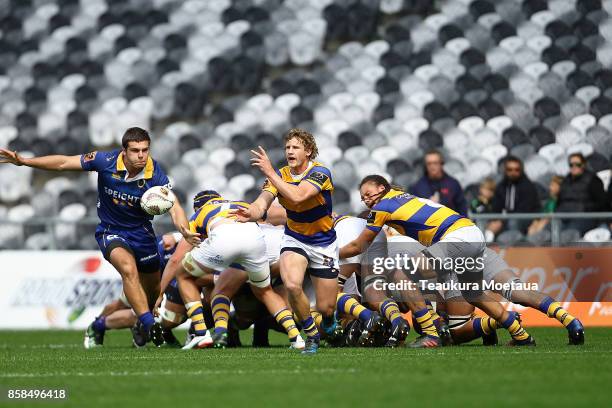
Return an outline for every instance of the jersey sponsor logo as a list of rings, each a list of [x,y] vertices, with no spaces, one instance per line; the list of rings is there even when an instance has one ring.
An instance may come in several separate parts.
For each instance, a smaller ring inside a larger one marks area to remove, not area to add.
[[[86,162],[88,162],[94,160],[97,154],[97,151],[93,151],[93,152],[86,153],[83,157],[83,161]]]
[[[369,215],[368,213],[367,222],[369,223],[373,223],[376,217],[376,212],[374,211],[370,211]]]
[[[223,263],[223,259],[220,255],[216,255],[213,257],[214,256],[209,256],[207,259],[209,262],[220,265]]]
[[[125,193],[120,192],[109,188],[105,186],[104,188],[104,192],[111,197],[116,200],[121,201],[128,203],[137,203],[140,201],[140,197],[135,196]]]
[[[159,255],[156,253],[140,258],[140,260],[141,262],[149,260],[154,258]]]
[[[266,189],[270,187],[271,185],[271,183],[269,179],[266,179],[263,184],[262,189]]]
[[[329,178],[329,176],[322,172],[316,171],[315,171],[308,176],[307,180],[313,181],[319,184],[319,185],[323,185]]]

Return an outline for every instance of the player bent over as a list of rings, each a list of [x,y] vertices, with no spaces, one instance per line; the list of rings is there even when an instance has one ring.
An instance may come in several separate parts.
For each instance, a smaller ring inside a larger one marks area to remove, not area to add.
[[[247,207],[247,203],[225,200],[216,192],[208,190],[206,203],[191,218],[190,225],[191,231],[200,233],[207,238],[202,244],[186,254],[177,273],[180,293],[184,301],[188,316],[191,320],[195,335],[183,349],[210,347],[214,342],[222,345],[227,338],[227,329],[220,325],[215,328],[214,340],[210,335],[203,319],[199,289],[196,284],[196,279],[204,275],[213,274],[215,270],[223,270],[234,264],[240,264],[247,273],[254,295],[263,302],[272,314],[278,316],[284,313],[287,318],[282,320],[289,325],[295,325],[283,299],[270,286],[270,270],[266,250],[265,237],[258,225],[253,222],[239,223],[229,214],[230,210]],[[229,312],[229,299],[216,298],[212,300],[213,314],[221,307],[225,311]]]
[[[303,290],[304,275],[309,272],[316,294],[316,308],[322,315],[322,328],[328,334],[333,335],[337,327],[334,314],[338,288],[337,282],[338,270],[338,250],[332,217],[332,193],[334,189],[330,170],[320,163],[314,161],[318,152],[313,135],[301,129],[292,129],[284,136],[286,165],[278,171],[274,169],[264,149],[260,147],[258,151],[251,150],[253,154],[252,165],[258,167],[267,178],[260,196],[248,207],[242,207],[234,212],[240,222],[255,221],[266,218],[266,212],[276,197],[287,212],[287,220],[282,245],[280,261],[280,273],[288,293],[289,302],[293,311],[299,318],[307,339],[304,354],[315,354],[319,348],[320,334],[310,313],[309,302]]]
[[[98,215],[101,221],[96,229],[95,236],[101,251],[106,259],[112,264],[122,277],[124,293],[138,317],[138,325],[146,337],[158,346],[163,343],[161,327],[155,322],[151,309],[159,293],[160,277],[156,238],[151,223],[153,217],[142,210],[139,203],[142,196],[152,186],[170,186],[168,178],[159,165],[149,155],[151,138],[146,130],[135,127],[126,130],[123,136],[121,150],[93,152],[74,156],[53,155],[33,158],[25,158],[16,153],[0,148],[0,163],[11,163],[19,166],[23,165],[39,169],[61,171],[73,170],[94,171],[98,172]],[[196,246],[199,242],[198,235],[189,231],[187,219],[178,199],[170,210],[170,214],[175,226],[188,241]]]
[[[428,265],[428,258],[443,260],[444,268],[448,259],[465,258],[477,259],[483,256],[485,246],[483,234],[470,220],[443,206],[426,199],[421,198],[393,189],[384,176],[372,175],[364,178],[360,184],[360,191],[363,202],[371,209],[367,229],[355,240],[341,249],[339,254],[343,258],[353,256],[365,250],[373,240],[384,224],[388,225],[404,235],[409,236],[427,247],[421,254],[423,261],[422,265]],[[485,294],[481,288],[473,288],[468,284],[482,282],[482,270],[477,270],[477,262],[473,262],[474,267],[458,276],[460,282],[465,282],[470,289],[462,292],[468,302],[484,311],[508,330],[513,339],[515,345],[535,345],[534,340],[524,329],[515,314],[507,312],[500,303],[495,301]],[[426,334],[419,339],[415,346],[436,346],[440,344],[439,337],[434,337],[427,333],[427,329],[434,326],[430,312],[426,308],[422,313],[429,318],[419,322],[420,312],[416,311],[415,317]],[[454,270],[436,270],[437,273],[450,273]]]

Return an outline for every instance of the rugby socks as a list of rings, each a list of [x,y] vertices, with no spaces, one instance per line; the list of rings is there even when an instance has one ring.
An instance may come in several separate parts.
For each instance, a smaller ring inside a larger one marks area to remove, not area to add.
[[[155,322],[154,317],[151,312],[146,312],[144,313],[138,317],[139,320],[143,326],[146,332],[150,332],[149,331],[154,324]]]
[[[500,327],[499,323],[494,319],[488,317],[477,318],[473,318],[472,323],[473,329],[476,335],[479,337],[490,334],[498,328]]]
[[[212,313],[214,321],[215,326],[214,333],[220,333],[227,332],[229,319],[230,309],[230,299],[224,295],[218,294],[213,297],[211,304],[212,306]]]
[[[372,312],[359,303],[359,302],[349,295],[344,293],[339,293],[337,297],[337,310],[341,311],[348,315],[351,315],[365,323],[371,318]]]
[[[275,320],[284,328],[288,336],[290,341],[294,341],[299,335],[299,331],[297,328],[291,312],[286,308],[284,308],[274,314]]]
[[[560,303],[555,301],[550,297],[546,297],[541,303],[538,308],[541,312],[545,314],[549,317],[554,318],[560,322],[566,327],[573,321],[575,320],[575,317],[571,315],[568,311],[563,308]]]
[[[431,302],[432,301],[426,300],[425,302],[428,309],[434,321],[441,319],[441,318],[436,311]]]
[[[393,327],[400,323],[401,319],[402,319],[401,314],[399,307],[396,302],[391,299],[386,299],[380,306],[379,310],[381,314],[385,316],[387,320],[391,322]],[[430,313],[427,311],[428,315]]]
[[[505,321],[501,322],[502,326],[507,329],[513,339],[517,341],[523,341],[528,339],[529,335],[521,325],[517,318],[515,313],[509,311],[509,316]]]
[[[322,322],[323,319],[322,314],[317,311],[313,310],[311,310],[310,313],[314,321],[317,326],[321,326]]]
[[[312,316],[311,316],[306,319],[302,321],[302,324],[303,330],[306,335],[309,339],[314,340],[317,342],[319,341],[320,337],[318,330],[315,324],[315,322]]]
[[[103,332],[107,329],[106,326],[105,319],[106,321],[106,316],[98,316],[94,321],[92,325],[95,331],[98,332]]]
[[[194,330],[195,336],[205,336],[207,329],[205,322],[203,313],[203,309],[201,301],[196,301],[185,304],[187,311],[187,315],[191,320],[191,324]]]
[[[439,337],[439,335],[436,328],[431,314],[427,308],[423,308],[423,309],[413,312],[416,321],[419,325],[424,335],[435,337]]]

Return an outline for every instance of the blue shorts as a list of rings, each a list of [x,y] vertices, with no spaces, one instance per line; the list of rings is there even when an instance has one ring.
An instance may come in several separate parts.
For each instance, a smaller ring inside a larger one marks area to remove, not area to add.
[[[160,261],[157,244],[157,240],[151,226],[143,226],[128,230],[115,229],[99,224],[96,229],[95,237],[101,251],[105,258],[110,261],[110,253],[114,248],[121,247],[125,249],[133,255],[135,259],[137,268],[139,273],[153,273],[159,271]]]
[[[177,281],[176,279],[173,279],[168,285],[166,288],[164,293],[165,293],[167,301],[177,304],[181,305],[184,304],[183,300],[180,294]]]

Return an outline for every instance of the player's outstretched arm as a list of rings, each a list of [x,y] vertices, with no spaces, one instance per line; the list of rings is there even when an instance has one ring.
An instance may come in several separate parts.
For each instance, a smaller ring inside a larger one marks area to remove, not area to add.
[[[188,221],[185,213],[178,199],[178,197],[169,212],[175,226],[189,244],[193,246],[198,246],[201,242],[201,237],[199,233],[190,230]]]
[[[0,163],[9,163],[18,166],[25,166],[45,170],[61,171],[72,170],[83,170],[81,164],[80,155],[72,156],[54,155],[30,158],[23,158],[18,152],[0,148]]]
[[[339,258],[342,259],[349,258],[360,254],[364,252],[371,244],[376,237],[377,233],[369,229],[364,229],[361,234],[357,238],[346,245],[340,249],[339,254]]]
[[[249,222],[258,221],[262,219],[271,205],[274,199],[274,195],[267,191],[263,191],[255,201],[248,206],[248,208],[243,207],[228,211],[229,215],[234,216],[238,222]]]
[[[185,240],[181,240],[177,245],[175,251],[170,258],[167,263],[162,275],[160,286],[160,293],[158,298],[156,304],[155,308],[159,307],[164,293],[167,287],[170,283],[176,276],[176,273],[181,264],[181,262],[186,253],[190,251],[194,247]]]

